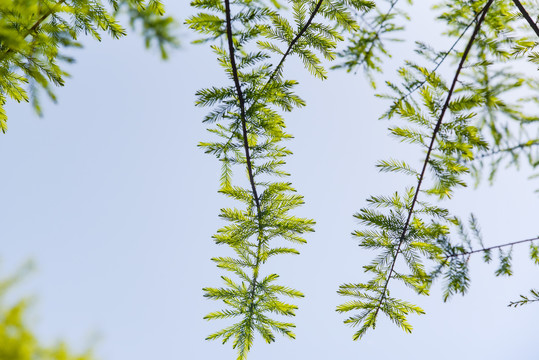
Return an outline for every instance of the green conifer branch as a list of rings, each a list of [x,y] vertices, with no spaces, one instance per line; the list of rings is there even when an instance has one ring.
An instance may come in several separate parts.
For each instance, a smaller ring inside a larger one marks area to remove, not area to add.
[[[52,100],[57,101],[51,85],[64,86],[64,78],[68,75],[58,62],[74,62],[73,58],[62,53],[63,48],[82,46],[78,40],[81,32],[91,35],[97,40],[101,39],[101,31],[106,31],[115,39],[125,35],[125,31],[117,20],[117,10],[121,3],[130,9],[129,16],[131,20],[142,19],[145,31],[144,36],[148,46],[153,39],[157,40],[164,55],[164,46],[174,43],[175,39],[171,32],[172,18],[159,19],[164,10],[162,4],[157,0],[150,0],[146,9],[144,0],[110,0],[114,12],[109,10],[101,1],[81,0],[77,1],[61,0],[57,2],[50,0],[4,1],[0,7],[0,26],[2,30],[0,65],[4,73],[0,86],[0,130],[7,132],[7,116],[3,108],[8,98],[21,102],[31,102],[36,112],[41,115],[38,90],[42,89]]]
[[[531,297],[530,295],[528,296],[520,295],[520,300],[514,301],[512,301],[506,306],[511,307],[516,307],[528,304],[535,302],[539,302],[539,291],[535,289],[531,289],[530,291]]]
[[[374,318],[376,318],[385,298],[386,298],[388,285],[392,277],[398,256],[403,243],[405,240],[410,223],[426,171],[435,142],[437,134],[440,129],[445,113],[448,108],[453,92],[455,88],[461,71],[467,56],[470,50],[488,11],[494,0],[489,0],[483,9],[480,17],[468,42],[456,71],[450,88],[447,95],[446,100],[441,110],[440,115],[433,131],[431,139],[415,191],[401,235],[397,247],[396,251],[391,261],[391,266],[383,287],[378,304],[375,311]]]
[[[314,50],[328,59],[332,59],[336,42],[343,39],[335,27],[339,26],[347,30],[355,26],[346,7],[369,8],[373,3],[363,0],[319,0],[315,3],[305,0],[293,1],[292,12],[297,31],[285,16],[267,6],[264,2],[240,0],[194,0],[191,5],[204,10],[187,20],[187,25],[208,37],[199,41],[221,39],[224,45],[212,47],[233,83],[229,86],[205,88],[197,92],[199,106],[212,106],[213,110],[203,120],[216,125],[208,130],[221,141],[199,144],[209,153],[213,154],[223,163],[220,192],[243,203],[246,209],[222,209],[220,217],[230,222],[214,234],[215,243],[229,245],[237,256],[233,258],[218,257],[211,259],[222,269],[233,272],[239,281],[222,276],[226,284],[225,288],[204,288],[206,298],[223,301],[227,308],[207,315],[205,319],[239,318],[235,324],[211,334],[207,340],[220,339],[225,342],[233,338],[233,347],[238,350],[238,359],[245,359],[257,332],[268,343],[275,341],[273,330],[294,339],[294,324],[275,320],[268,316],[269,312],[284,316],[294,316],[297,306],[281,302],[279,296],[302,297],[302,292],[279,285],[271,284],[279,275],[273,274],[263,277],[261,267],[270,257],[283,254],[299,254],[291,247],[271,247],[271,240],[278,238],[296,243],[305,243],[301,235],[312,230],[314,221],[289,215],[288,211],[304,203],[289,183],[270,181],[273,176],[288,176],[278,168],[284,164],[283,158],[291,153],[280,142],[290,137],[284,130],[284,120],[275,108],[288,112],[304,104],[303,100],[290,91],[297,81],[282,79],[282,69],[285,61],[291,54],[297,54],[313,74],[323,78],[324,70]],[[245,188],[233,186],[231,181],[232,165],[239,165],[247,170],[249,185]],[[319,14],[330,20],[330,24],[314,22],[315,17]],[[279,54],[275,65],[269,62],[271,52]],[[250,50],[254,42],[260,51]]]
[[[257,213],[260,217],[260,205],[255,182],[253,177],[252,164],[248,141],[248,135],[246,125],[246,120],[245,101],[239,80],[237,67],[235,59],[235,51],[233,41],[232,26],[231,21],[230,4],[229,0],[225,0],[225,7],[226,25],[227,39],[229,51],[229,56],[231,64],[233,79],[239,102],[241,123],[243,136],[243,142],[249,179],[253,194],[253,198],[257,208]]]
[[[29,35],[36,31],[39,26],[51,15],[57,11],[55,10],[65,2],[65,0],[61,0],[57,3],[51,8],[42,16],[36,22],[32,27],[27,30],[23,37],[24,38]]]
[[[324,0],[318,0],[318,1],[308,20],[298,33],[293,39],[288,46],[287,49],[282,56],[278,64],[274,69],[260,92],[261,95],[267,90],[270,85],[275,79],[277,75],[281,73],[282,67],[286,59],[290,54],[294,46],[301,37],[309,27],[319,10]],[[249,111],[258,103],[259,99],[257,97],[251,106],[248,111]]]

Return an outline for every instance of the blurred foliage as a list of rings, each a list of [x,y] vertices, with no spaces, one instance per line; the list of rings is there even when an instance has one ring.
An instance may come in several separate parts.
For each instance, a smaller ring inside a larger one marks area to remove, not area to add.
[[[0,0],[0,130],[5,133],[7,129],[7,116],[4,110],[5,103],[9,98],[18,102],[32,102],[34,108],[38,114],[42,114],[39,91],[43,91],[55,102],[56,98],[53,90],[53,86],[63,86],[68,75],[64,65],[76,61],[64,51],[69,48],[81,48],[81,36],[88,35],[100,42],[102,33],[108,33],[112,38],[117,39],[126,35],[126,31],[119,23],[122,14],[126,13],[132,26],[140,24],[147,48],[155,41],[163,58],[167,58],[167,49],[179,45],[173,32],[175,25],[173,18],[164,16],[164,7],[159,0],[110,0],[106,6],[101,0]]]
[[[95,360],[90,351],[80,354],[73,353],[65,342],[59,342],[54,345],[46,345],[40,342],[37,335],[30,325],[28,320],[30,300],[26,298],[19,299],[13,302],[8,300],[9,292],[14,286],[18,284],[27,273],[31,266],[26,265],[14,275],[0,279],[0,360]]]

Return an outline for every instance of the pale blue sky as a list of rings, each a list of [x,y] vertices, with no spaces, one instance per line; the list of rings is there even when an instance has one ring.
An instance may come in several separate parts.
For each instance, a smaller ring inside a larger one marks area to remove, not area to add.
[[[59,105],[46,104],[44,118],[37,118],[28,105],[8,104],[9,130],[0,140],[3,157],[0,215],[4,244],[1,254],[4,275],[28,259],[34,259],[38,269],[17,292],[37,295],[31,318],[42,337],[50,341],[64,337],[81,348],[98,333],[96,354],[103,360],[196,359],[235,359],[231,346],[203,339],[225,323],[203,321],[203,316],[221,305],[202,298],[202,287],[219,285],[221,273],[209,259],[227,253],[226,248],[215,246],[210,237],[221,224],[217,212],[229,201],[217,193],[219,163],[196,147],[197,142],[209,139],[201,120],[207,109],[194,108],[194,93],[201,88],[226,81],[207,45],[195,47],[188,43],[191,36],[183,26],[183,47],[162,63],[156,53],[144,51],[141,39],[134,35],[120,41],[86,42],[85,49],[76,52],[77,64],[69,68],[72,76],[58,93]],[[305,196],[306,204],[297,213],[317,220],[316,232],[309,235],[299,257],[284,257],[267,266],[280,274],[283,283],[302,290],[307,296],[298,302],[296,341],[279,338],[270,346],[257,341],[249,358],[254,360],[302,358],[316,360],[364,358],[437,360],[462,359],[536,359],[538,304],[510,310],[506,304],[537,285],[539,269],[526,260],[526,249],[515,248],[515,277],[508,279],[493,278],[493,268],[474,260],[470,294],[443,305],[438,287],[430,298],[417,298],[408,290],[394,289],[397,294],[424,307],[428,315],[410,318],[415,331],[409,336],[384,319],[360,342],[352,342],[353,330],[342,324],[343,317],[333,310],[342,300],[334,293],[340,283],[366,280],[361,268],[373,255],[360,250],[350,234],[358,226],[351,215],[360,209],[369,195],[389,193],[408,184],[395,184],[397,177],[376,173],[375,161],[395,155],[411,161],[417,160],[407,146],[387,138],[387,122],[376,121],[385,104],[374,97],[363,76],[333,71],[325,83],[312,78],[294,61],[289,62],[289,76],[301,81],[297,92],[307,101],[307,107],[285,116],[294,139],[288,144],[294,152],[286,167],[297,190]],[[537,236],[539,207],[536,182],[526,180],[526,167],[520,173],[510,170],[502,173],[496,186],[459,191],[451,206],[463,216],[472,211],[478,215],[486,242],[491,245]],[[171,14],[183,19],[189,11],[187,1],[164,1]],[[427,24],[414,24],[409,38],[424,37]],[[396,46],[395,63],[406,57],[411,44]],[[393,70],[382,76],[392,78]],[[429,31],[431,41],[437,33]]]

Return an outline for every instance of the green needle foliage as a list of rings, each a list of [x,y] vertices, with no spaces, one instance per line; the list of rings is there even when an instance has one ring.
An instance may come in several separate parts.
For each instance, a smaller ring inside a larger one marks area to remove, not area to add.
[[[242,203],[242,208],[222,209],[220,217],[228,222],[214,237],[217,244],[227,244],[234,252],[236,257],[219,257],[211,259],[221,268],[234,274],[234,279],[222,275],[225,287],[204,289],[206,298],[222,301],[227,308],[207,315],[206,319],[234,318],[235,323],[210,335],[207,339],[220,339],[224,343],[231,339],[240,359],[245,359],[257,333],[268,343],[275,341],[275,332],[294,339],[294,324],[279,319],[295,315],[296,306],[282,301],[282,297],[298,298],[304,296],[301,292],[276,283],[278,274],[263,274],[263,266],[272,256],[284,254],[298,254],[297,250],[285,243],[300,244],[305,242],[303,234],[313,230],[314,221],[290,215],[290,211],[303,204],[303,197],[296,194],[290,183],[277,180],[288,175],[282,169],[285,157],[291,153],[282,143],[292,137],[284,131],[285,125],[281,112],[305,105],[303,100],[292,91],[297,81],[284,79],[284,63],[289,55],[297,55],[311,74],[322,79],[327,76],[319,56],[333,61],[337,42],[342,40],[341,32],[358,29],[351,11],[365,11],[373,6],[372,2],[360,0],[320,0],[316,1],[296,0],[289,1],[290,12],[286,12],[280,3],[252,0],[195,0],[190,4],[201,11],[186,21],[191,28],[205,37],[197,42],[221,40],[220,44],[212,47],[231,84],[227,86],[206,88],[198,92],[197,106],[211,106],[212,110],[204,119],[204,123],[213,124],[209,130],[218,140],[199,144],[206,152],[215,155],[222,164],[220,193]],[[247,172],[248,186],[232,185],[232,173],[235,166]]]
[[[68,74],[61,64],[74,62],[74,58],[65,53],[65,49],[81,47],[80,39],[81,35],[89,35],[99,41],[104,32],[116,39],[125,35],[126,31],[119,23],[118,18],[124,9],[130,18],[131,24],[141,23],[147,47],[154,39],[159,46],[162,56],[166,58],[166,48],[178,44],[172,33],[174,23],[172,18],[163,16],[165,10],[159,0],[110,0],[105,4],[99,0],[1,0],[0,5],[0,130],[5,133],[7,129],[7,116],[4,110],[5,103],[9,98],[18,102],[31,102],[39,115],[42,111],[38,95],[38,90],[43,90],[55,102],[56,97],[53,91],[53,86],[63,86]]]
[[[513,91],[536,90],[537,81],[513,69],[525,60],[535,63],[537,57],[531,54],[539,37],[539,30],[526,16],[518,1],[442,1],[436,8],[443,10],[439,19],[447,23],[447,35],[457,39],[449,51],[440,52],[425,44],[418,44],[418,54],[434,64],[434,70],[409,60],[399,71],[402,84],[386,82],[392,93],[381,96],[391,101],[390,107],[383,117],[400,123],[390,128],[391,134],[402,142],[414,145],[425,152],[425,159],[419,168],[401,160],[390,159],[378,163],[379,171],[406,174],[412,179],[408,187],[389,196],[374,196],[368,199],[368,204],[355,215],[363,228],[353,233],[362,248],[376,251],[377,255],[363,270],[372,276],[366,283],[347,283],[342,285],[337,293],[350,299],[336,308],[339,313],[354,312],[344,323],[359,327],[353,338],[358,340],[371,328],[375,328],[379,315],[383,314],[408,333],[413,329],[406,316],[425,312],[418,306],[390,295],[391,283],[400,282],[421,295],[428,295],[434,279],[444,278],[444,302],[453,295],[466,293],[470,283],[468,260],[472,253],[483,253],[485,262],[492,261],[491,250],[499,249],[499,263],[495,276],[512,276],[511,259],[513,244],[531,243],[530,257],[535,261],[537,253],[533,238],[488,248],[483,246],[476,218],[472,217],[468,223],[474,239],[469,237],[463,223],[447,209],[438,205],[439,201],[450,199],[457,188],[466,186],[469,175],[480,178],[487,158],[495,158],[489,167],[491,181],[504,158],[510,157],[509,164],[519,165],[519,156],[526,157],[532,168],[537,166],[536,142],[537,117],[525,113],[538,102],[535,96],[514,99]],[[450,85],[437,70],[446,58],[454,58],[458,63]],[[364,55],[345,65],[349,70],[366,62]],[[467,45],[459,52],[458,42],[467,38]],[[480,250],[472,250],[472,240],[479,241]],[[372,49],[379,40],[376,36],[370,39]],[[351,42],[366,41],[363,34]],[[460,242],[450,235],[455,232],[460,235]],[[527,1],[525,8],[537,10]],[[534,41],[528,35],[531,28],[533,32]],[[391,2],[391,9],[397,2]]]
[[[15,275],[0,280],[0,360],[90,360],[94,359],[90,352],[77,355],[71,352],[66,344],[61,342],[54,346],[45,346],[41,343],[32,330],[28,323],[27,318],[29,307],[29,302],[26,298],[13,303],[6,303],[6,297],[13,286],[18,284],[29,268],[25,267]]]

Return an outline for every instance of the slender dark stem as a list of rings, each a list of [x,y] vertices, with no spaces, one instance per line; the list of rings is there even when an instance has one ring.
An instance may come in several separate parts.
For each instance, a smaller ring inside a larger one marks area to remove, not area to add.
[[[461,256],[465,256],[477,253],[490,251],[491,250],[515,245],[528,242],[532,242],[538,240],[539,240],[539,236],[536,237],[512,242],[494,246],[486,248],[459,253],[446,256],[445,260],[455,257]]]
[[[288,47],[277,66],[272,73],[265,86],[269,85],[276,75],[280,70],[285,60],[292,50],[294,46],[311,24],[314,18],[318,12],[324,0],[319,0],[305,25],[304,25],[300,31],[291,42]]]
[[[246,124],[246,119],[245,102],[239,79],[237,67],[235,59],[235,50],[233,41],[230,6],[229,0],[225,0],[226,22],[227,22],[226,27],[229,51],[233,77],[240,107],[240,113],[243,136],[243,143],[246,159],[248,174],[253,194],[253,196],[258,212],[260,212],[260,205],[252,169],[252,164],[248,140],[248,134]]]
[[[535,22],[533,20],[522,4],[519,0],[513,0],[513,3],[516,5],[519,10],[536,34],[539,38],[539,28]]]
[[[481,154],[476,157],[472,160],[480,160],[490,156],[505,152],[512,152],[512,151],[525,148],[539,145],[539,139],[536,139],[536,140],[523,143],[507,148],[503,148],[491,151],[487,153]]]
[[[373,51],[375,42],[380,40],[379,37],[385,22],[386,21],[393,10],[398,1],[399,0],[394,0],[391,4],[389,9],[388,10],[383,16],[379,24],[376,32],[371,42],[371,44],[369,48],[365,53],[366,56],[370,54]],[[357,66],[361,65],[365,62],[366,57],[363,58],[365,59],[361,61]]]
[[[242,131],[243,143],[246,160],[249,179],[251,185],[254,201],[256,206],[258,222],[258,234],[255,264],[253,271],[253,277],[250,286],[249,298],[250,300],[248,315],[249,321],[252,319],[255,305],[254,300],[258,277],[259,273],[258,269],[261,261],[261,250],[264,238],[262,232],[262,223],[261,225],[262,215],[260,201],[257,191],[252,168],[252,163],[248,141],[248,134],[246,122],[245,99],[242,91],[235,59],[235,50],[233,40],[230,4],[229,0],[225,0],[226,26],[228,45],[233,77],[240,107],[240,112]]]
[[[478,18],[481,14],[479,11],[474,18],[465,28],[449,49],[436,64],[435,68],[430,72],[436,72],[438,69],[453,50],[460,41],[471,26],[476,22]],[[398,100],[403,100],[405,99],[423,86],[427,82],[426,78],[418,84],[406,94]]]
[[[429,147],[424,161],[422,170],[419,177],[414,197],[410,206],[405,224],[399,240],[395,254],[392,260],[392,264],[382,292],[381,293],[379,302],[376,308],[375,319],[385,298],[389,282],[392,276],[400,250],[404,242],[414,210],[421,187],[435,142],[438,133],[442,124],[445,113],[449,106],[450,100],[457,83],[459,75],[463,67],[468,54],[473,44],[488,11],[494,0],[489,0],[482,11],[481,16],[475,27],[462,56],[446,99],[433,132]]]
[[[280,61],[259,93],[262,94],[266,91],[267,88],[278,74],[286,59],[291,52],[294,46],[311,24],[314,18],[318,12],[324,0],[319,0],[310,16],[308,20],[298,33],[293,39],[290,43],[287,49],[283,55]],[[255,106],[259,99],[257,98],[249,108],[247,111],[248,112]]]
[[[263,94],[267,88],[275,78],[290,52],[299,39],[305,32],[312,22],[315,16],[319,10],[324,0],[319,0],[313,12],[307,22],[302,28],[289,45],[287,50],[286,50],[277,66],[271,74],[268,80],[264,85],[262,89],[259,93]],[[256,105],[259,99],[255,97],[255,99],[251,105],[243,114],[249,113],[252,108]],[[230,142],[235,134],[234,131],[228,140],[227,144]],[[228,24],[227,27],[227,37],[228,35]],[[230,42],[229,47],[230,49]]]

